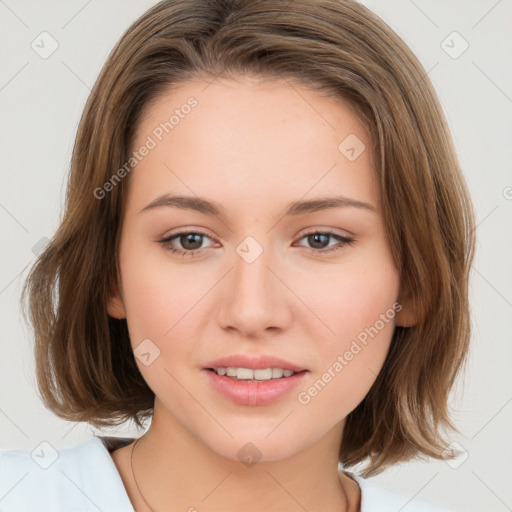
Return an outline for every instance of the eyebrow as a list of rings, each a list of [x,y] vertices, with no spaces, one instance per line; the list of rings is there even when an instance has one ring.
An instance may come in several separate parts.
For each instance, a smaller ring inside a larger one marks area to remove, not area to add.
[[[217,217],[225,217],[225,211],[218,203],[212,202],[197,196],[184,196],[165,194],[158,197],[142,209],[140,213],[162,207],[175,207],[180,209],[196,211],[200,213]],[[331,208],[342,207],[351,207],[363,209],[377,213],[376,207],[368,203],[343,196],[333,196],[331,197],[322,197],[311,200],[296,201],[288,204],[284,216],[295,216]]]

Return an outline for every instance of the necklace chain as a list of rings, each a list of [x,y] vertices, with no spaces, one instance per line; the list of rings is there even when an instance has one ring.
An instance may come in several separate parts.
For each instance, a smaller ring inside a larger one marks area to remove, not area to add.
[[[131,470],[133,479],[136,485],[137,489],[145,504],[151,512],[156,512],[152,508],[148,503],[141,491],[135,476],[133,468],[133,456],[135,448],[135,447],[139,441],[143,438],[145,434],[141,437],[136,439],[136,440],[132,447],[130,460],[131,466]],[[344,492],[345,507],[348,507],[348,502],[346,493]],[[351,478],[354,480],[352,477],[348,477]]]
[[[141,491],[139,486],[135,477],[133,466],[133,456],[135,448],[135,447],[140,440],[143,436],[136,440],[132,447],[130,462],[131,464],[131,468],[133,479],[136,485],[137,489],[145,504],[151,512],[155,512],[148,503],[145,498]]]

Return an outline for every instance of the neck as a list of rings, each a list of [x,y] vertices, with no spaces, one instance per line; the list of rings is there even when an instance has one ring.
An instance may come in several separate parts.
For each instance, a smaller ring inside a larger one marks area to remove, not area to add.
[[[359,501],[355,491],[356,483],[338,473],[338,454],[342,426],[331,431],[318,442],[293,456],[275,461],[260,460],[252,464],[223,457],[194,437],[177,422],[170,422],[169,416],[165,416],[155,402],[155,413],[150,429],[139,441],[133,453],[134,488],[130,494],[137,512],[180,510],[191,511],[204,509],[229,511],[242,510],[249,512],[281,512],[307,510],[330,510],[340,512],[350,512],[359,510]]]

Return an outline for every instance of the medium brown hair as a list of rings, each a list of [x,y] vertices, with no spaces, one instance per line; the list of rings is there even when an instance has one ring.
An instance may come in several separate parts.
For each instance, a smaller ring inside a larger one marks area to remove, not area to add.
[[[99,200],[95,194],[129,158],[138,122],[150,104],[171,87],[190,78],[251,74],[265,78],[284,78],[350,101],[372,135],[386,234],[401,277],[401,291],[410,297],[419,321],[412,327],[396,327],[384,366],[366,397],[347,417],[339,457],[345,466],[368,461],[363,476],[375,475],[389,465],[423,455],[441,459],[446,443],[440,432],[446,428],[458,431],[451,422],[448,404],[449,393],[467,357],[470,332],[468,281],[474,248],[472,207],[440,104],[423,67],[401,39],[383,21],[365,7],[351,0],[166,0],[157,4],[130,26],[110,54],[87,101],[76,136],[62,222],[46,249],[40,254],[25,283],[21,300],[28,294],[30,320],[34,327],[37,380],[43,403],[60,418],[86,422],[97,427],[118,425],[132,418],[139,427],[152,413],[154,395],[138,371],[130,343],[126,321],[113,318],[107,314],[107,300],[119,277],[118,256],[119,239],[129,175]]]

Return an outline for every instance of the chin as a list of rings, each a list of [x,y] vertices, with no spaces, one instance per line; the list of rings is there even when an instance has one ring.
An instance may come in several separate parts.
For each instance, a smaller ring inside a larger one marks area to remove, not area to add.
[[[280,426],[275,427],[280,422],[274,422],[271,429],[266,428],[259,431],[253,427],[239,430],[230,429],[233,439],[227,435],[217,436],[213,439],[203,439],[203,443],[219,455],[228,459],[236,461],[272,462],[284,460],[304,450],[318,440],[312,433],[293,431],[284,428],[279,432]]]

